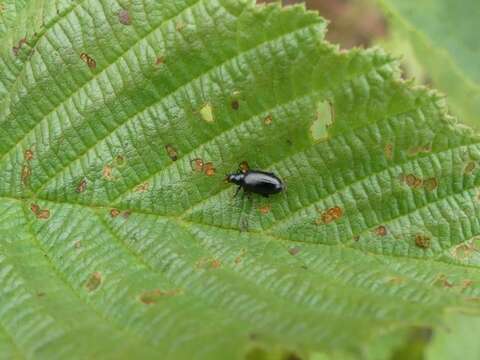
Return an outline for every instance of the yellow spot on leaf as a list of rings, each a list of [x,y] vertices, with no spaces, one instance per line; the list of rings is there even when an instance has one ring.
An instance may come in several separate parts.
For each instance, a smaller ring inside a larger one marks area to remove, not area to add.
[[[312,124],[310,130],[311,135],[314,141],[320,141],[328,139],[329,135],[328,130],[333,124],[334,120],[333,116],[334,113],[332,103],[328,101],[321,101],[317,103],[316,115],[315,120]]]
[[[135,187],[134,191],[138,193],[143,193],[148,191],[149,189],[149,185],[151,185],[147,182],[144,182]]]
[[[207,103],[200,109],[200,114],[202,117],[202,119],[208,123],[213,123],[215,120],[213,112],[213,108],[212,108],[211,104]]]
[[[386,157],[388,160],[392,160],[393,158],[393,145],[391,144],[386,144],[384,148],[384,152]]]

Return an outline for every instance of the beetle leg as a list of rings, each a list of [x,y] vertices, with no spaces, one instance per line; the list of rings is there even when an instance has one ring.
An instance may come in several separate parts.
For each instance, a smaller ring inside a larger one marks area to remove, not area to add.
[[[241,189],[241,186],[238,186],[236,191],[234,195],[234,197],[236,197]]]

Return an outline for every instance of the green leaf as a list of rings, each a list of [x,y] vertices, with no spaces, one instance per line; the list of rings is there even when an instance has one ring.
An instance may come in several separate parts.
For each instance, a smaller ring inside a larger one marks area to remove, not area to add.
[[[95,0],[46,2],[31,0],[32,12],[26,7],[0,44],[0,353],[5,358],[159,358],[170,359],[388,358],[409,348],[414,333],[440,333],[451,322],[446,314],[468,313],[477,322],[480,273],[478,266],[480,151],[478,136],[452,122],[439,95],[400,80],[396,61],[378,49],[342,52],[324,40],[325,21],[300,7],[255,6],[254,1],[223,0],[129,1]],[[233,196],[235,189],[223,180],[245,159],[251,167],[273,171],[285,181],[288,190],[271,198]]]
[[[454,2],[443,0],[423,1],[379,0],[389,17],[395,42],[392,48],[398,43],[398,38],[406,40],[413,50],[415,61],[421,64],[433,83],[437,87],[449,96],[449,104],[457,115],[464,121],[478,128],[480,127],[480,71],[478,65],[480,49],[476,34],[478,19],[480,12],[480,2],[473,0]]]

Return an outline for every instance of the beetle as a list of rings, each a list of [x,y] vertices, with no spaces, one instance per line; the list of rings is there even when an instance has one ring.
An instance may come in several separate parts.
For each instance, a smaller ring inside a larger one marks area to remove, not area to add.
[[[266,197],[283,191],[285,187],[281,179],[273,173],[256,170],[250,170],[244,161],[240,166],[238,172],[229,174],[226,177],[226,182],[238,185],[237,189],[234,196],[236,196],[242,188],[247,193],[256,193]]]

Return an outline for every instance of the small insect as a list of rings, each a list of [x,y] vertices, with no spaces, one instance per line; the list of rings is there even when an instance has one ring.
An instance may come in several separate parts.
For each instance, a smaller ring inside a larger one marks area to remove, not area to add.
[[[284,190],[284,185],[280,178],[278,178],[275,174],[257,170],[250,170],[247,163],[243,162],[239,167],[239,172],[228,174],[226,178],[226,182],[238,185],[235,195],[236,196],[243,187],[244,193],[256,193],[266,197],[280,192]]]

